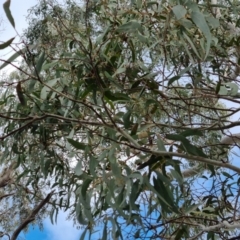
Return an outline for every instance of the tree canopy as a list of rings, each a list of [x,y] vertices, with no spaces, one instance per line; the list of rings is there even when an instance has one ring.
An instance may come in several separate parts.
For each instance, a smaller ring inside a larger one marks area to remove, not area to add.
[[[42,220],[48,215],[54,223],[60,211],[67,211],[72,220],[82,228],[81,240],[97,231],[101,239],[227,239],[238,236],[240,227],[239,180],[240,169],[232,159],[231,149],[239,143],[238,133],[232,135],[229,130],[240,124],[231,120],[233,115],[238,113],[239,108],[232,106],[239,104],[238,82],[240,53],[239,42],[239,3],[234,1],[209,2],[186,0],[182,1],[102,0],[96,1],[90,0],[79,3],[69,0],[63,4],[53,1],[41,1],[29,11],[29,26],[21,37],[21,44],[15,44],[12,38],[1,44],[0,49],[11,47],[16,52],[7,60],[1,58],[0,70],[9,65],[13,67],[12,73],[2,76],[0,105],[1,153],[2,174],[0,178],[0,201],[5,204],[0,208],[2,232],[12,240],[31,223],[42,224]],[[11,0],[7,0],[2,6],[12,26],[17,29],[10,8]],[[7,211],[13,211],[11,217]]]

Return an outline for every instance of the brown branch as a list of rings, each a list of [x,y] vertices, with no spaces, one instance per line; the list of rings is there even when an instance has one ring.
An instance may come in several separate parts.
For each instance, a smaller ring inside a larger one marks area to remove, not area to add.
[[[14,193],[9,194],[1,195],[0,196],[0,201],[4,198],[14,195]]]
[[[25,71],[20,67],[19,67],[11,62],[1,59],[0,60],[1,61],[10,65],[20,71],[20,72],[25,74],[32,79],[36,79],[36,77],[30,74]]]
[[[0,112],[0,117],[6,119],[18,121],[25,121],[30,120],[34,117],[29,116],[31,117],[21,118],[17,118],[11,117],[4,115],[1,113]],[[14,112],[8,112],[8,114],[11,113],[16,113]]]
[[[239,236],[228,239],[229,240],[239,240],[240,238],[240,234]]]
[[[0,136],[0,140],[3,140],[8,137],[17,132],[22,130],[26,127],[32,124],[33,122],[44,119],[45,117],[46,119],[46,115],[39,117],[32,117],[32,120],[27,123],[24,125],[16,129],[5,135],[1,137]]]
[[[11,240],[16,240],[21,231],[30,223],[33,221],[34,221],[35,217],[42,208],[48,203],[54,192],[54,191],[50,193],[46,196],[46,198],[41,201],[39,205],[34,208],[32,212],[20,225],[14,232],[11,238]]]

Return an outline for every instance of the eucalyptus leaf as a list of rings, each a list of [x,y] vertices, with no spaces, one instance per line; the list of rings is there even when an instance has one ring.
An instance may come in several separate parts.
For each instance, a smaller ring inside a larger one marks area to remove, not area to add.
[[[86,146],[86,144],[82,143],[72,139],[68,138],[67,140],[74,148],[82,150],[85,150]]]
[[[4,4],[3,3],[3,8],[8,19],[12,26],[15,28],[15,24],[14,19],[12,16],[11,12],[10,7],[11,0],[6,0]]]
[[[191,18],[196,25],[202,31],[205,36],[207,40],[206,50],[206,54],[205,59],[208,56],[210,48],[211,40],[211,33],[208,25],[203,14],[201,12],[197,11],[193,11],[191,14]]]
[[[17,58],[23,54],[24,52],[24,50],[20,50],[20,51],[15,52],[12,56],[5,61],[4,62],[0,67],[0,71],[2,69],[11,63]]]
[[[186,8],[184,6],[180,5],[177,5],[173,7],[172,10],[177,20],[179,20],[183,18],[185,18],[185,16],[187,12]]]
[[[119,32],[133,32],[137,30],[142,33],[143,31],[142,27],[140,23],[136,21],[130,21],[120,26],[118,29]]]
[[[14,37],[10,39],[4,43],[0,44],[0,50],[4,49],[10,45],[13,41],[15,38],[16,37]]]

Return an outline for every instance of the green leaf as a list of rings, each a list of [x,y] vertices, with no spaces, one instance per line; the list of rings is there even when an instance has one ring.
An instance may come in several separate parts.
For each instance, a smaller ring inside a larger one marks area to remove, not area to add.
[[[163,139],[158,139],[157,142],[158,149],[161,151],[166,151],[165,145],[163,141],[161,140]]]
[[[50,213],[50,220],[52,224],[53,226],[54,224],[54,222],[53,217],[55,209],[53,207]]]
[[[55,61],[45,64],[42,66],[42,70],[49,70],[47,69],[52,68],[59,63],[59,60],[55,60]]]
[[[15,28],[15,23],[11,13],[10,6],[11,0],[6,0],[6,1],[3,5],[4,10],[7,17],[12,26]]]
[[[106,76],[108,80],[113,81],[114,81],[114,77],[113,77],[106,71],[104,71],[104,75]]]
[[[239,87],[238,86],[236,83],[229,82],[231,83],[226,83],[225,85],[220,87],[220,89],[218,93],[219,95],[223,95],[232,96],[232,97],[237,96]]]
[[[233,180],[232,174],[231,176],[230,174],[226,172],[222,172],[223,175],[227,178],[229,178]]]
[[[182,77],[178,75],[179,76],[175,76],[169,79],[168,82],[168,86],[169,86],[174,82],[180,79]]]
[[[46,83],[46,85],[47,85],[49,86],[44,86],[41,91],[40,98],[44,100],[48,97],[47,96],[51,90],[49,87],[53,87],[58,81],[59,79],[57,78],[52,80],[51,80]],[[35,82],[37,81],[33,80],[31,80]]]
[[[36,86],[37,80],[35,79],[31,79],[28,87],[28,90],[31,94],[33,92],[34,88],[35,84]],[[43,94],[43,98],[44,99],[47,97],[45,96],[44,95],[46,94]],[[45,88],[46,90],[46,87]],[[41,98],[41,95],[40,96]]]
[[[167,177],[161,173],[157,171],[155,171],[156,174],[158,179],[160,179],[164,184],[165,182],[166,186],[171,186],[172,184],[171,185],[171,180]]]
[[[153,180],[153,185],[155,190],[159,193],[158,198],[162,200],[161,202],[162,206],[165,211],[170,212],[170,208],[172,212],[177,212],[177,210],[172,200],[172,197],[169,196],[169,191],[167,191],[166,187],[163,183],[160,178],[154,177]]]
[[[180,142],[185,141],[187,140],[183,135],[171,134],[167,134],[165,137],[168,139],[176,141],[182,141]]]
[[[128,129],[131,127],[132,123],[130,119],[131,117],[131,112],[132,114],[131,110],[129,110],[123,115],[122,119],[123,117],[124,126],[127,130]]]
[[[134,81],[134,82],[131,87],[130,89],[132,89],[137,88],[142,81],[143,80],[138,80]]]
[[[137,134],[137,132],[139,124],[137,123],[135,123],[132,127],[130,135],[133,136]]]
[[[220,88],[218,92],[219,95],[226,95],[227,97],[228,93],[228,89],[224,86],[220,86]]]
[[[107,235],[108,237],[107,232],[107,221],[105,221],[103,230],[103,234],[101,239],[103,240],[107,240]]]
[[[145,167],[150,166],[152,168],[153,168],[157,165],[158,166],[160,166],[158,165],[162,163],[166,161],[164,160],[169,157],[167,156],[161,156],[151,155],[149,159],[141,164],[139,164],[137,169],[139,170],[145,168]],[[166,153],[167,155],[167,152]],[[137,161],[136,162],[137,164]]]
[[[181,71],[179,74],[179,75],[173,77],[168,80],[168,86],[169,86],[175,81],[181,78],[185,73],[191,69],[191,66],[188,66],[188,67],[182,70]]]
[[[173,169],[170,169],[171,174],[177,181],[181,186],[183,183],[183,179],[177,171]]]
[[[15,59],[23,54],[23,51],[21,50],[19,51],[18,51],[15,53],[8,59],[0,66],[0,70],[7,66],[8,64],[13,62]]]
[[[85,179],[86,180],[82,183],[81,190],[81,194],[84,200],[86,201],[87,199],[86,194],[87,196],[87,191],[89,186],[92,181],[92,179],[89,178]]]
[[[143,30],[141,24],[138,22],[134,21],[130,21],[120,26],[117,30],[120,32],[133,32],[137,30],[143,34]]]
[[[117,178],[121,178],[122,177],[121,172],[121,170],[118,164],[114,163],[110,163],[113,175]]]
[[[214,28],[218,28],[220,26],[219,19],[215,18],[211,16],[207,16],[206,18],[205,16],[207,23],[208,21],[209,25],[213,27]]]
[[[86,144],[82,143],[79,142],[69,138],[67,140],[71,145],[77,149],[84,150],[85,150],[86,146]]]
[[[84,216],[82,211],[80,211],[77,215],[77,219],[80,224],[83,225],[87,225],[88,223],[88,222],[85,216]],[[79,204],[80,206],[80,201]]]
[[[187,232],[186,227],[185,229],[183,225],[182,227],[177,230],[176,234],[174,239],[177,240],[186,239],[182,237],[184,236],[182,235],[185,235],[188,231]]]
[[[215,237],[215,233],[213,232],[208,232],[207,235],[207,240],[215,240],[216,238]]]
[[[36,65],[36,73],[37,75],[40,74],[42,67],[43,64],[45,59],[45,52],[42,52],[40,56]]]
[[[194,62],[193,56],[192,55],[189,50],[189,46],[187,45],[185,40],[181,37],[180,36],[180,41],[184,48],[189,58],[189,62]]]
[[[183,32],[183,36],[188,42],[197,56],[200,60],[201,59],[200,55],[197,50],[194,43],[192,41],[185,32]]]
[[[219,94],[219,93],[221,86],[221,81],[217,81],[219,82],[217,83],[215,93],[218,94]]]
[[[81,160],[79,161],[78,162],[74,170],[75,174],[78,176],[82,175],[83,171],[82,170],[82,161]]]
[[[194,155],[203,157],[207,157],[207,155],[202,151],[203,150],[193,145],[188,142],[182,142],[183,145],[187,152],[188,153]]]
[[[115,198],[115,202],[117,205],[119,207],[125,199],[124,200],[124,195],[125,189],[123,186],[119,194],[118,192],[118,196]]]
[[[131,192],[129,197],[129,201],[130,205],[133,210],[139,210],[134,208],[138,208],[137,207],[135,203],[139,196],[141,192],[142,188],[140,181],[141,180],[137,180],[135,181],[134,181],[131,188]]]
[[[86,239],[85,236],[87,232],[89,229],[88,225],[84,230],[81,235],[80,240],[85,240]]]
[[[194,11],[192,12],[191,13],[191,17],[196,26],[202,31],[206,38],[207,39],[206,54],[205,58],[207,57],[210,49],[211,39],[211,33],[204,16],[200,11]]]
[[[91,175],[96,176],[96,168],[98,164],[99,163],[95,157],[91,156],[90,157],[89,167]]]
[[[129,100],[129,98],[127,94],[116,92],[114,93],[109,91],[105,91],[104,94],[104,96],[108,98],[109,100],[116,101],[122,100],[126,101],[124,100]]]
[[[183,18],[179,20],[179,24],[181,24],[184,28],[189,29],[193,28],[194,26],[194,24],[192,23],[193,22],[185,18]]]
[[[3,49],[4,49],[10,45],[15,38],[14,36],[13,38],[9,39],[9,40],[2,44],[0,44],[0,50]]]
[[[185,3],[187,7],[187,8],[191,10],[192,13],[192,11],[199,12],[200,11],[197,3],[196,3],[192,1],[189,1],[185,2]]]
[[[49,92],[49,90],[48,92],[49,88],[45,86],[44,86],[41,91],[40,97],[43,101],[44,100],[46,99]]]
[[[127,72],[126,71],[126,67],[124,66],[120,66],[116,71],[113,76],[114,77],[119,74]]]
[[[183,137],[194,136],[203,136],[203,134],[200,130],[194,129],[189,129],[187,130],[186,130],[180,133],[180,135],[185,136]]]
[[[167,134],[166,137],[168,139],[176,141],[180,141],[182,144],[182,145],[187,153],[194,155],[203,157],[207,157],[202,150],[202,149],[199,148],[191,144],[188,139],[187,140],[184,136],[175,134]]]
[[[173,7],[172,10],[177,20],[179,20],[183,18],[185,18],[185,16],[187,13],[187,11],[185,7],[181,5],[177,5]]]
[[[135,35],[138,39],[140,42],[144,43],[148,43],[148,38],[143,35],[139,33],[135,33],[137,34]],[[133,51],[133,53],[134,53],[134,52]]]
[[[195,211],[198,207],[202,205],[203,204],[192,204],[194,205],[187,206],[185,210],[184,211],[185,214],[189,214],[193,211]]]

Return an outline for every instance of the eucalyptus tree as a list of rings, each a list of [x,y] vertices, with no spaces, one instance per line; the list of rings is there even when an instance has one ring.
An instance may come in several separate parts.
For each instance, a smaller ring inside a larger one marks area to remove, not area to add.
[[[231,127],[238,126],[240,122],[231,122],[231,116],[238,112],[238,108],[226,108],[221,100],[238,103],[238,34],[229,34],[233,29],[237,32],[238,17],[236,10],[238,6],[225,2],[221,5],[190,1],[161,1],[161,3],[149,1],[89,1],[80,4],[69,0],[63,5],[53,1],[42,1],[31,10],[29,29],[25,33],[18,51],[7,60],[2,60],[1,69],[10,64],[16,69],[1,85],[3,93],[1,103],[2,153],[1,163],[12,163],[14,174],[32,188],[33,196],[29,201],[34,201],[39,189],[48,189],[47,194],[43,194],[37,213],[32,210],[27,217],[35,218],[41,209],[42,203],[53,222],[57,217],[59,210],[68,210],[71,216],[84,228],[82,239],[100,226],[102,239],[132,238],[173,239],[225,239],[237,234],[236,230],[239,226],[238,179],[240,168],[232,164],[227,152],[239,138],[224,135]],[[10,1],[6,1],[3,8],[14,29],[15,25],[10,9]],[[13,61],[21,55],[22,61],[19,68]],[[12,44],[13,38],[1,45],[4,49]],[[16,94],[11,94],[15,86]]]

